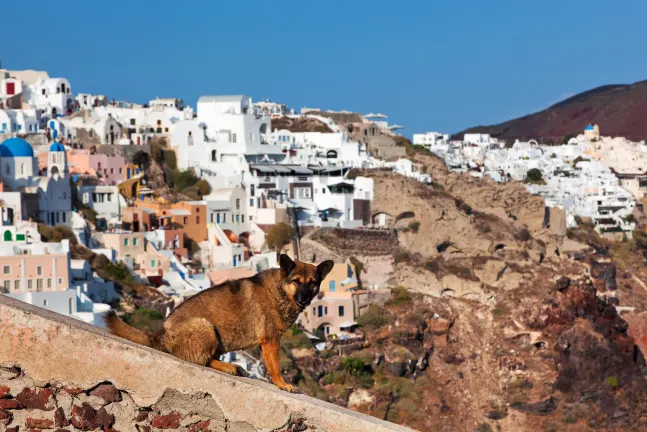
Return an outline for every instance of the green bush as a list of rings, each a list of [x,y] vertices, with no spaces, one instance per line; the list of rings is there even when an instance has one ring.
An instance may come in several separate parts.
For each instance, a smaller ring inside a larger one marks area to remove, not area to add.
[[[294,228],[287,224],[283,222],[279,222],[271,227],[268,231],[266,237],[266,243],[269,248],[273,250],[278,251],[282,249],[286,244],[290,243],[295,232]]]
[[[611,387],[614,389],[616,389],[619,387],[619,383],[617,377],[613,376],[608,376],[606,379],[606,383]]]
[[[196,184],[199,180],[193,172],[186,170],[181,171],[176,169],[173,174],[173,181],[176,192],[180,192]]]
[[[386,325],[389,321],[387,317],[383,308],[379,306],[375,305],[371,305],[357,320],[358,326],[369,329],[376,329]]]
[[[150,166],[151,160],[151,156],[147,153],[143,151],[136,151],[138,152],[134,153],[131,159],[131,162],[136,165],[145,170],[147,170]]]
[[[294,334],[294,329],[290,330],[284,334],[281,340],[281,347],[286,350],[299,349],[301,348],[306,349],[312,349],[313,345],[308,337],[305,333],[301,332]]]
[[[408,227],[412,232],[416,233],[419,231],[420,223],[419,221],[413,221],[409,223]]]
[[[209,195],[211,191],[211,187],[208,181],[204,180],[205,179],[201,179],[196,183],[195,187],[196,186],[201,196]]]
[[[173,170],[177,170],[177,157],[176,153],[172,150],[164,150],[162,154],[163,160],[163,164],[167,166],[169,168]]]
[[[399,305],[412,302],[412,297],[406,288],[402,286],[397,286],[391,290],[392,296],[388,304]]]
[[[528,170],[528,171],[526,175],[526,183],[542,184],[544,183],[541,171],[536,168],[535,168]]]

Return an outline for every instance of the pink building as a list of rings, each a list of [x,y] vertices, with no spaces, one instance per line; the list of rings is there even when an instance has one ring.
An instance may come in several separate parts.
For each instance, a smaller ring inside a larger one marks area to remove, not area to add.
[[[109,156],[104,154],[94,153],[90,150],[84,149],[71,149],[67,151],[67,158],[69,169],[71,174],[81,174],[95,175],[102,179],[104,184],[113,185],[117,184],[125,179],[125,169],[126,161],[123,156]],[[40,168],[46,167],[47,163],[47,153],[38,155],[39,163]]]
[[[28,292],[46,292],[63,291],[70,288],[69,247],[69,240],[62,240],[61,243],[44,243],[1,245],[0,250],[0,293],[7,294],[16,294]]]

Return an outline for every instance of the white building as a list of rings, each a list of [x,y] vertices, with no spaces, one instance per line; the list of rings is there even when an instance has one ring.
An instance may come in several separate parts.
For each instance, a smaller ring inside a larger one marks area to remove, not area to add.
[[[64,78],[41,78],[33,84],[28,85],[24,87],[24,103],[30,107],[38,109],[42,111],[50,118],[60,117],[72,113],[75,105],[70,84],[68,80]]]
[[[40,177],[38,167],[38,162],[29,143],[19,138],[11,138],[0,144],[0,166],[2,183],[6,192],[18,192],[30,194],[37,194],[38,218],[49,225],[66,224],[71,217],[71,191],[65,149],[60,143],[56,142],[49,148],[47,172]]]
[[[240,185],[233,188],[213,189],[209,195],[203,197],[207,208],[207,222],[216,224],[223,230],[228,230],[237,235],[249,231],[248,200],[248,196],[245,190]]]
[[[447,144],[449,141],[449,135],[436,132],[428,132],[421,134],[413,134],[413,144],[428,147],[434,146],[442,144]]]
[[[111,145],[118,144],[122,134],[122,128],[118,121],[110,115],[102,117],[97,114],[93,111],[91,113],[86,110],[84,113],[80,113],[70,118],[64,118],[60,119],[61,123],[65,126],[66,134],[65,138],[76,141],[82,137],[80,135],[83,131],[89,139],[94,139],[98,140],[100,144],[107,144]]]
[[[281,148],[269,143],[270,125],[270,117],[254,108],[250,98],[242,95],[236,96],[200,96],[197,107],[197,118],[193,120],[185,120],[177,123],[171,138],[171,146],[178,149],[178,168],[183,169],[197,167],[223,174],[239,174],[246,169],[248,163],[257,163],[263,161],[279,161],[285,158]]]

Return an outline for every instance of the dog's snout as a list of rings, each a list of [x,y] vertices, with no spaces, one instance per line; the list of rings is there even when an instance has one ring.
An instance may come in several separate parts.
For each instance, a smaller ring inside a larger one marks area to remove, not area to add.
[[[297,292],[296,299],[297,302],[302,305],[306,305],[311,302],[314,295],[311,288],[309,284],[301,284]]]

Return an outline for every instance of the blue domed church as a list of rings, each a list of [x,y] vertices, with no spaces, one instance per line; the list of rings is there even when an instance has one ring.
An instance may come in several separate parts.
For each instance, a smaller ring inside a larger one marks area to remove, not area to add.
[[[25,220],[31,217],[49,225],[66,224],[72,210],[72,202],[69,171],[67,163],[65,149],[62,144],[55,142],[49,147],[47,172],[39,176],[38,163],[31,145],[26,141],[20,138],[14,137],[6,140],[0,144],[0,177],[3,187],[0,197],[6,206],[17,207],[11,209],[17,220]],[[20,194],[17,201],[16,194]]]

